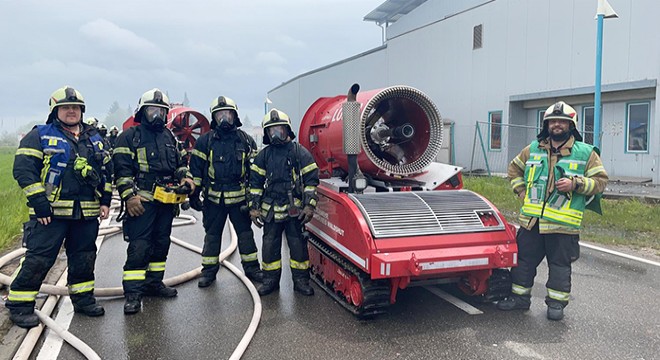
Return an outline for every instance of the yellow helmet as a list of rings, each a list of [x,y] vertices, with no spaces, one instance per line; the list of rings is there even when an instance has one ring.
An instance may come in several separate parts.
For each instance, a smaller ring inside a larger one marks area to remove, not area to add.
[[[54,91],[51,95],[49,101],[50,112],[52,112],[56,107],[64,105],[80,105],[83,113],[85,112],[85,106],[84,99],[81,93],[74,89],[68,86],[65,86]]]
[[[219,96],[213,100],[210,106],[211,120],[211,127],[212,129],[216,127],[216,122],[213,118],[214,113],[220,110],[233,110],[235,113],[235,118],[234,123],[236,127],[242,126],[239,116],[238,107],[235,101],[230,98],[223,96]]]
[[[286,125],[290,139],[295,139],[295,134],[292,129],[290,120],[289,116],[285,113],[281,111],[276,109],[272,109],[269,113],[265,115],[262,122],[263,134],[263,144],[270,144],[271,140],[268,132],[268,128],[273,126],[282,125]]]
[[[563,101],[560,101],[547,108],[544,114],[543,121],[543,128],[541,132],[537,137],[540,140],[549,136],[548,121],[552,119],[557,119],[570,121],[572,123],[571,132],[578,142],[583,140],[577,129],[578,123],[578,117],[577,112],[574,108]]]

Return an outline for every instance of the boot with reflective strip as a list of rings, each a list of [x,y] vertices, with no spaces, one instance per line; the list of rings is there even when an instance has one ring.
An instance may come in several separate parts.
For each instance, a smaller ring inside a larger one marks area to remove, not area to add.
[[[133,294],[127,294],[124,306],[124,313],[127,314],[134,314],[140,311],[141,307],[141,297],[139,294],[135,294],[131,293]]]
[[[16,325],[22,328],[29,329],[35,327],[39,324],[39,320],[33,309],[30,309],[28,313],[28,311],[22,312],[24,311],[10,311],[10,320]]]

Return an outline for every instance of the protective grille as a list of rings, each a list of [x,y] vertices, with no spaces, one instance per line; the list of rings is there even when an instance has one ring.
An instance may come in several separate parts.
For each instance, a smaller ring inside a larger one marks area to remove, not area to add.
[[[361,103],[353,101],[349,102],[342,103],[343,133],[343,139],[344,153],[348,155],[356,155],[360,153],[360,111]]]
[[[441,148],[443,128],[442,120],[437,108],[430,98],[420,91],[414,88],[407,86],[393,86],[383,90],[374,96],[367,104],[362,114],[361,126],[360,130],[362,146],[368,158],[379,168],[383,170],[388,174],[403,176],[420,173],[434,161]],[[366,123],[366,118],[379,103],[395,98],[406,99],[413,101],[421,107],[425,114],[430,124],[430,140],[427,148],[420,158],[410,163],[402,165],[394,165],[382,159],[373,152],[368,145]]]
[[[484,211],[495,213],[495,210],[478,195],[468,190],[445,190],[441,191],[431,191],[384,193],[354,194],[349,195],[360,209],[371,230],[373,238],[386,238],[411,236],[479,232],[504,230],[504,225],[500,219],[498,226],[491,226],[485,227],[479,219],[478,213]]]

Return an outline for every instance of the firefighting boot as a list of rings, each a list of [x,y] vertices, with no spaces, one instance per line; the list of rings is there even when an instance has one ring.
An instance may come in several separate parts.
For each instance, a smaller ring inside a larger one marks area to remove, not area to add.
[[[309,280],[310,276],[309,273],[309,269],[296,269],[292,268],[292,277],[294,285],[293,290],[300,293],[306,296],[310,296],[314,295],[314,290],[309,284]]]
[[[280,285],[281,269],[270,271],[265,271],[263,274],[263,283],[259,286],[257,290],[260,296],[264,296],[269,294],[278,289]]]
[[[16,325],[20,327],[25,329],[29,329],[35,327],[39,325],[39,321],[38,316],[34,313],[34,309],[30,308],[31,309],[19,310],[10,310],[10,320]]]
[[[77,305],[75,304],[73,305],[75,314],[76,313],[80,313],[90,317],[95,317],[104,315],[105,312],[103,307],[97,303],[90,303],[92,304],[84,305]]]
[[[207,275],[202,275],[199,281],[198,282],[198,287],[201,288],[205,288],[209,286],[214,282],[216,281],[216,277],[215,276]]]
[[[165,286],[163,282],[164,271],[147,271],[144,286],[144,290],[142,293],[143,295],[153,297],[158,297],[169,298],[177,296],[178,293],[176,289],[169,287]]]
[[[314,291],[312,287],[310,286],[308,278],[299,278],[293,280],[294,284],[294,288],[293,286],[294,291],[301,293],[301,294],[306,296],[310,296],[314,295]]]
[[[531,300],[529,295],[524,296],[512,294],[505,299],[499,301],[496,306],[500,310],[508,311],[513,310],[529,310],[531,304]]]
[[[128,294],[125,296],[124,313],[127,314],[134,314],[140,311],[141,307],[141,296],[140,294],[130,293],[132,294]]]
[[[175,288],[165,286],[162,282],[158,284],[145,287],[143,294],[146,296],[156,297],[169,298],[177,296],[178,292]]]
[[[563,311],[564,305],[560,303],[556,302],[550,302],[549,304],[548,302],[547,313],[547,319],[551,320],[556,321],[562,320],[564,315]]]
[[[262,270],[261,270],[257,261],[251,262],[244,262],[243,265],[244,272],[247,278],[254,282],[262,283],[264,279],[264,274]]]
[[[104,315],[104,310],[102,306],[97,303],[92,291],[76,294],[70,294],[70,298],[73,304],[74,312],[86,315],[86,316],[95,317]]]

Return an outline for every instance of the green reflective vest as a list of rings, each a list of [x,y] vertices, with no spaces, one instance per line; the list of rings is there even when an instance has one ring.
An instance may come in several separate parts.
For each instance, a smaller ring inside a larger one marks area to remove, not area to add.
[[[549,177],[549,160],[547,150],[539,148],[539,141],[534,141],[530,146],[530,157],[526,164],[524,175],[524,179],[526,183],[526,193],[521,212],[525,216],[535,217],[576,229],[580,227],[586,204],[586,197],[576,192],[564,193],[554,190],[546,196]],[[563,177],[579,176],[583,178],[587,162],[594,148],[592,145],[575,141],[569,156],[560,158],[552,170],[555,181]]]

